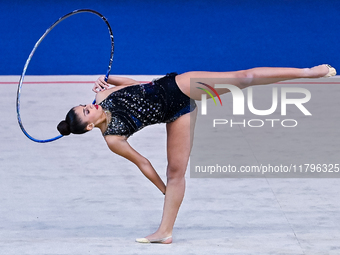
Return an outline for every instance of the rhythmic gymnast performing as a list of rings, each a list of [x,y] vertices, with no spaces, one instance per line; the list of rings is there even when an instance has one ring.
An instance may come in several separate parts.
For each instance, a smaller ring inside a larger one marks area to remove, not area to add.
[[[336,75],[336,70],[328,65],[321,65],[310,68],[278,68],[262,67],[232,72],[189,72],[181,74],[171,73],[159,79],[143,84],[133,79],[113,76],[109,76],[107,80],[105,76],[99,77],[92,90],[96,93],[96,102],[73,107],[67,114],[65,120],[61,121],[57,128],[62,136],[72,134],[81,134],[99,128],[110,150],[134,163],[149,180],[165,195],[162,219],[159,228],[153,233],[143,238],[135,239],[141,243],[160,243],[167,244],[172,243],[172,233],[178,211],[183,200],[185,189],[185,174],[193,142],[194,123],[196,119],[197,111],[195,100],[200,100],[203,90],[190,90],[190,78],[213,78],[226,79],[226,83],[234,85],[241,89],[251,86],[270,84],[290,79],[330,77]],[[167,180],[165,185],[149,161],[130,146],[127,139],[136,132],[149,125],[166,122],[167,142],[167,167],[166,172]],[[226,89],[216,89],[219,95],[230,92]],[[213,87],[215,84],[207,84]]]
[[[81,134],[99,128],[110,150],[134,163],[149,180],[165,195],[162,219],[159,228],[153,233],[143,238],[135,239],[141,243],[160,243],[167,244],[172,243],[172,233],[178,211],[183,200],[185,188],[185,174],[193,142],[193,135],[197,111],[195,100],[201,100],[201,95],[206,92],[201,89],[190,89],[190,79],[195,78],[205,79],[210,78],[218,78],[228,84],[234,85],[241,89],[251,86],[270,84],[290,79],[330,77],[336,75],[336,70],[328,65],[321,65],[310,68],[276,68],[262,67],[232,72],[189,72],[181,74],[171,73],[159,79],[143,84],[133,79],[113,76],[109,76],[113,57],[114,44],[111,27],[103,15],[90,9],[80,9],[67,14],[60,18],[48,28],[35,45],[25,64],[19,83],[17,95],[17,114],[20,127],[26,136],[33,141],[41,143],[50,142],[70,134]],[[21,89],[26,71],[34,53],[41,42],[53,28],[63,20],[79,13],[89,13],[94,14],[101,18],[107,25],[111,42],[111,52],[108,70],[106,75],[99,77],[92,90],[96,93],[95,102],[89,104],[75,106],[67,114],[65,120],[61,121],[57,127],[61,135],[50,139],[42,140],[34,138],[25,130],[20,117],[20,101]],[[166,173],[167,179],[166,186],[149,161],[130,146],[127,140],[131,135],[145,127],[157,123],[166,123],[167,141],[167,166]],[[224,88],[220,88],[215,90],[220,95],[230,91]],[[196,87],[203,88],[201,84],[195,84]],[[205,84],[213,88],[215,84]]]

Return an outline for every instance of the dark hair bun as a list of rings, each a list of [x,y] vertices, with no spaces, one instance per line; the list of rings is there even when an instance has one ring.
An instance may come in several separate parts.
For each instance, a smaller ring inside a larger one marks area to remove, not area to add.
[[[68,123],[64,120],[62,121],[58,124],[57,128],[61,135],[66,136],[70,134],[71,133],[70,131],[70,127]]]

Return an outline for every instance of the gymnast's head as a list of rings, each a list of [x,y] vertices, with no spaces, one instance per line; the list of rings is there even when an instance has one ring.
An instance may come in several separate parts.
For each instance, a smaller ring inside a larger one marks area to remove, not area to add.
[[[102,114],[100,110],[98,105],[89,104],[87,105],[80,105],[72,108],[67,114],[65,119],[58,124],[57,128],[61,135],[65,136],[71,133],[76,134],[82,134],[87,132],[93,129],[96,125]]]

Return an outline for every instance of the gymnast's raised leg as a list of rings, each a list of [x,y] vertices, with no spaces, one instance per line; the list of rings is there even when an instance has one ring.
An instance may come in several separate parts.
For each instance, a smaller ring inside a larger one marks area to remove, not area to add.
[[[190,79],[195,78],[200,78],[205,79],[209,78],[214,79],[218,79],[219,83],[232,84],[242,89],[250,86],[271,84],[286,80],[302,78],[316,78],[327,77],[336,75],[335,69],[327,65],[319,65],[311,68],[287,68],[265,67],[261,67],[232,72],[205,72],[197,71],[184,73],[176,76],[176,82],[183,93],[195,100],[201,100],[201,94],[206,92],[199,89],[195,90],[190,88]],[[221,88],[223,89],[216,89],[219,95],[229,92],[229,90]],[[215,86],[212,83],[207,85]]]

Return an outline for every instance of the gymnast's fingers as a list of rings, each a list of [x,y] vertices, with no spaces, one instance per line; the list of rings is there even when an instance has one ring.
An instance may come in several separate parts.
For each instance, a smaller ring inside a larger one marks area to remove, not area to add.
[[[109,84],[105,83],[99,83],[99,86],[104,90],[108,89],[109,88]]]
[[[105,90],[96,82],[93,88],[92,87],[92,91],[96,93],[100,91]]]
[[[100,76],[97,80],[97,82],[102,88],[107,89],[109,88],[109,84],[105,81],[105,76]]]

